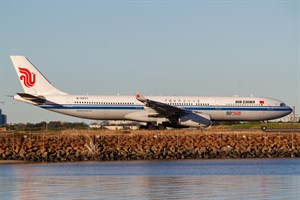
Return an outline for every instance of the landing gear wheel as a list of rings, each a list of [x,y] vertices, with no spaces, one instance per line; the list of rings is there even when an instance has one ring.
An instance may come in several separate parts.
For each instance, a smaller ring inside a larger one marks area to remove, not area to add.
[[[166,128],[163,124],[159,124],[158,127],[159,130],[165,130]]]
[[[267,126],[263,125],[262,127],[261,125],[261,130],[264,131],[268,130],[267,129]]]
[[[158,128],[156,126],[152,124],[152,125],[149,126],[149,130],[156,130]]]

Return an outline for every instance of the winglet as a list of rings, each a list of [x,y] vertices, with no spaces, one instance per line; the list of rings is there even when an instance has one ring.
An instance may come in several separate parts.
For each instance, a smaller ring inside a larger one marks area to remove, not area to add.
[[[137,100],[142,102],[146,102],[146,98],[139,92],[136,92],[135,96]]]

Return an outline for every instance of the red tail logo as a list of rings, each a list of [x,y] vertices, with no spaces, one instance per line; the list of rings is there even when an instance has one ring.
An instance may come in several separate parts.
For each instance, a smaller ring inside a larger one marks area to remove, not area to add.
[[[34,85],[36,81],[36,76],[32,71],[31,73],[28,69],[24,68],[20,68],[19,66],[19,71],[22,75],[20,76],[20,80],[22,80],[25,86],[29,88],[33,86],[34,86]]]

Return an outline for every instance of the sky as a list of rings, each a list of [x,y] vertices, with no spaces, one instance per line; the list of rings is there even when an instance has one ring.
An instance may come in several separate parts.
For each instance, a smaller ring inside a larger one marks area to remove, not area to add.
[[[33,0],[1,0],[0,50],[0,107],[7,116],[9,123],[35,123],[43,121],[62,121],[91,123],[95,121],[71,117],[51,112],[14,100],[9,96],[23,91],[11,61],[9,55],[25,55],[47,78],[56,88],[71,94],[103,95],[107,94],[134,95],[137,90],[146,95],[186,95],[209,96],[259,96],[280,99],[290,106],[296,106],[296,113],[300,111],[300,64],[299,20],[300,0],[228,0],[196,1],[192,0],[160,1],[110,0],[84,0],[41,1]]]

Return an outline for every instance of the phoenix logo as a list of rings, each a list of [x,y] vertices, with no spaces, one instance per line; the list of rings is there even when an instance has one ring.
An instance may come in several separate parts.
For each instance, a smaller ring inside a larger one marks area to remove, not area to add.
[[[29,70],[25,68],[20,68],[19,66],[19,71],[22,75],[20,76],[20,80],[22,80],[25,86],[29,88],[33,86],[34,86],[34,85],[36,81],[36,74],[33,74],[35,73],[29,71]]]

